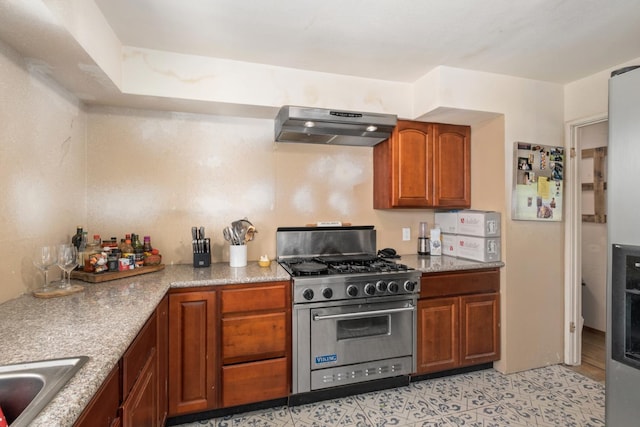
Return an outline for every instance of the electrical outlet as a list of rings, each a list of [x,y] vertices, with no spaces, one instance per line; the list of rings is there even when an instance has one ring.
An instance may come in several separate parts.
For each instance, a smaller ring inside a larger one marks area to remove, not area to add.
[[[410,228],[403,228],[402,231],[402,239],[403,241],[407,241],[411,240],[410,232]]]

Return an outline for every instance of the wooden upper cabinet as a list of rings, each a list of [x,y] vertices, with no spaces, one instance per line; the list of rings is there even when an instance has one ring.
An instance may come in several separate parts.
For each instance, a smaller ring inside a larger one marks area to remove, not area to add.
[[[470,178],[470,127],[466,126],[437,124],[433,126],[434,132],[434,205],[440,207],[470,207],[471,203]]]
[[[402,208],[470,207],[470,130],[468,126],[449,125],[403,120],[399,120],[390,138],[374,147],[374,209]]]

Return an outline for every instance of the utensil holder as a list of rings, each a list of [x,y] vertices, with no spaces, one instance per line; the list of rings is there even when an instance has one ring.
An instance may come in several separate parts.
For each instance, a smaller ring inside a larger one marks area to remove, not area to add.
[[[193,266],[197,268],[204,267],[209,267],[211,263],[211,253],[194,253],[193,256]]]
[[[230,245],[230,252],[229,259],[230,267],[245,267],[247,264],[247,245]]]

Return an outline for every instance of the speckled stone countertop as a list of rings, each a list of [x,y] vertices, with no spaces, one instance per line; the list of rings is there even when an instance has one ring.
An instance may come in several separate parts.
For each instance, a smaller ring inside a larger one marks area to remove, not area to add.
[[[481,262],[463,259],[444,255],[440,256],[420,256],[415,254],[413,255],[401,255],[401,258],[397,261],[408,266],[424,273],[428,273],[452,271],[472,270],[488,268],[499,268],[505,265],[502,261],[488,262]]]
[[[212,286],[235,283],[248,283],[289,280],[289,275],[274,261],[269,268],[260,268],[256,262],[249,262],[247,267],[232,268],[226,263],[215,264],[206,268],[195,268],[191,265],[168,266],[162,271],[96,284],[73,281],[86,287],[82,292],[58,298],[40,299],[26,294],[0,305],[0,365],[85,355],[90,358],[31,424],[35,427],[71,426],[119,360],[170,287]]]
[[[206,268],[195,268],[191,265],[174,265],[157,272],[96,284],[73,281],[86,287],[84,291],[60,298],[40,299],[26,294],[0,305],[0,365],[85,355],[90,359],[44,409],[31,424],[35,427],[72,426],[76,420],[128,347],[169,289],[242,283],[251,283],[289,280],[289,274],[274,261],[269,268],[261,268],[255,261],[242,268],[232,268],[226,263],[215,264]],[[399,261],[425,273],[499,267],[505,266],[502,262],[481,263],[445,256],[434,257],[411,255],[403,255]]]

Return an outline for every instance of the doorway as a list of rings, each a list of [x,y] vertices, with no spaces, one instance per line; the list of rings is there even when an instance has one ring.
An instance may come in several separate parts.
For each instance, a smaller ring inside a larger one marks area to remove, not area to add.
[[[565,364],[574,365],[579,369],[595,372],[595,376],[604,378],[604,335],[606,331],[606,274],[607,266],[606,187],[606,153],[608,141],[608,122],[606,117],[597,117],[591,119],[568,124],[568,132],[569,150],[571,154],[567,159],[567,174],[572,184],[567,186],[568,197],[565,233],[565,318],[567,326],[565,333]]]

